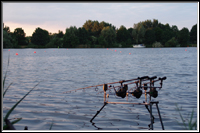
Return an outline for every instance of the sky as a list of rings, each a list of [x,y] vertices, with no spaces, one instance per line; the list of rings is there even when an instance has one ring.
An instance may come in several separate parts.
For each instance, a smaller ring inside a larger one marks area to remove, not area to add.
[[[2,15],[4,26],[9,26],[11,33],[17,28],[22,28],[26,34],[26,36],[32,36],[35,29],[39,27],[46,30],[51,33],[58,33],[59,30],[65,32],[65,30],[71,26],[82,27],[87,20],[97,21],[100,22],[104,21],[113,25],[117,28],[120,28],[121,24],[127,28],[133,28],[133,25],[146,20],[151,20],[156,19],[159,23],[172,25],[176,25],[180,31],[184,26],[190,31],[193,25],[198,24],[198,18],[199,2],[188,2],[182,3],[178,2],[174,3],[154,2],[147,3],[147,2],[100,2],[78,2],[74,3],[70,2],[33,2],[35,3],[27,2],[28,3],[20,2],[8,2],[4,1],[6,2],[2,2],[3,11]]]

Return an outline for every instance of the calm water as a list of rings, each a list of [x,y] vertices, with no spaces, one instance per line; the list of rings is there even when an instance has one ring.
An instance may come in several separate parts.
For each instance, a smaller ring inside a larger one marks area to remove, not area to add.
[[[184,128],[178,123],[183,123],[176,108],[176,104],[182,109],[181,113],[185,119],[191,117],[188,115],[194,108],[194,119],[197,119],[197,48],[150,48],[138,49],[128,48],[126,49],[37,49],[7,49],[3,49],[3,77],[7,68],[8,56],[10,53],[10,60],[6,79],[5,88],[12,82],[13,83],[3,99],[3,115],[22,97],[39,82],[39,84],[17,107],[12,113],[9,118],[23,118],[21,121],[15,124],[16,129],[23,130],[26,125],[31,130],[48,130],[53,122],[52,130],[140,130],[149,130],[150,118],[149,113],[143,105],[134,105],[108,104],[92,122],[91,124],[90,120],[103,105],[103,93],[99,93],[102,89],[102,87],[86,89],[67,94],[62,92],[89,86],[131,79],[143,76],[153,76],[162,77],[166,76],[167,80],[163,81],[163,88],[158,91],[158,97],[152,99],[159,102],[159,107],[165,130],[181,130]],[[155,118],[154,130],[162,130],[155,104],[153,107],[153,114]],[[114,94],[111,90],[109,101],[127,102],[126,99],[118,98]],[[144,100],[144,95],[139,99],[130,96],[128,102],[138,102],[142,103]]]

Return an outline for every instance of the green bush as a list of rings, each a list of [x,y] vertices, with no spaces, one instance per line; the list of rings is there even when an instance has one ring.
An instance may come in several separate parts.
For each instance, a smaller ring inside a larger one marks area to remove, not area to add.
[[[158,48],[159,47],[163,47],[163,45],[159,42],[154,42],[152,45],[152,47]]]
[[[165,47],[177,47],[179,45],[177,39],[174,37],[173,37],[165,43]]]

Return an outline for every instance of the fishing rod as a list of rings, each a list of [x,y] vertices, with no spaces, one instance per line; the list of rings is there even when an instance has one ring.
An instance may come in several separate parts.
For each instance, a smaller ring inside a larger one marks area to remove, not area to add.
[[[115,93],[116,93],[116,95],[123,98],[127,95],[126,92],[128,90],[127,86],[126,88],[123,87],[123,83],[127,82],[130,82],[130,83],[127,83],[126,86],[132,84],[136,84],[136,86],[131,89],[136,88],[138,89],[134,90],[136,91],[130,92],[130,89],[128,93],[131,94],[137,98],[141,98],[140,97],[142,93],[140,89],[141,88],[143,87],[141,84],[142,80],[143,81],[151,80],[157,78],[157,76],[150,77],[148,76],[142,76],[144,77],[140,77],[128,80],[123,80],[115,82],[107,83],[105,84],[110,85],[108,90],[114,89]],[[95,90],[98,86],[102,86],[106,83],[102,84],[96,85],[80,88],[77,89],[64,92],[62,93],[71,93],[71,92],[75,91],[75,92],[79,90],[91,88],[95,87]],[[154,80],[154,82],[161,80],[161,81],[165,79],[166,79],[166,77],[164,78],[159,78],[158,80]],[[150,88],[146,85],[148,84],[152,84],[152,81],[145,83],[146,86],[145,87],[148,88]],[[116,86],[112,86],[112,84],[117,84],[115,83],[119,83],[122,85]],[[151,88],[162,88],[162,84],[161,82],[161,87],[155,87],[151,86]],[[105,91],[99,91],[101,92],[97,93],[98,94],[103,92]],[[117,90],[114,88],[118,88],[118,90]],[[133,81],[135,82],[131,82],[129,81]],[[138,80],[136,81],[133,80]],[[138,85],[139,83],[139,87]]]
[[[70,93],[74,91],[76,92],[77,91],[83,89],[91,88],[105,85],[103,84],[98,84],[100,85],[95,85],[86,87],[80,88],[77,89],[64,92],[62,93]],[[112,84],[121,83],[122,84],[124,82],[129,82],[134,80],[138,80],[138,78],[134,78],[136,79],[124,80],[119,81],[115,82],[107,83],[105,84]]]

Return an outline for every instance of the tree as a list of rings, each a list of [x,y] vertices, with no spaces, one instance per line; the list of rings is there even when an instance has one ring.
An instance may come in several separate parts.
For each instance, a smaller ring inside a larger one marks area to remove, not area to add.
[[[122,46],[123,47],[128,47],[126,45],[126,41],[127,41],[130,35],[129,36],[129,31],[127,30],[125,26],[121,25],[119,29],[118,31],[117,29],[117,34],[116,35],[117,39],[116,37],[118,43],[123,43]]]
[[[6,26],[2,29],[8,33],[10,33],[10,28]]]
[[[152,45],[156,40],[155,31],[152,29],[147,29],[145,35],[145,41],[144,41],[146,46],[148,47],[152,46]]]
[[[85,28],[83,26],[82,28],[78,28],[78,33],[79,43],[82,44],[86,44],[88,42],[89,34]]]
[[[178,43],[179,43],[181,47],[187,47],[187,46],[189,42],[189,30],[188,29],[184,27],[185,28],[183,28],[179,31],[178,35],[177,39],[178,37]]]
[[[103,36],[101,34],[100,37],[98,39],[98,44],[102,47],[108,47],[109,46],[107,42]]]
[[[78,30],[75,25],[74,28],[72,25],[71,27],[66,29],[66,32],[63,38],[63,47],[67,48],[67,47],[71,48],[75,48],[79,43],[78,32]]]
[[[173,37],[165,43],[165,47],[177,47],[175,46],[179,45],[177,39],[174,37]]]
[[[84,24],[83,27],[89,32],[89,36],[92,36],[99,37],[99,35],[100,35],[103,28],[109,26],[113,28],[115,31],[115,26],[112,26],[112,24],[107,23],[103,21],[99,23],[98,21],[87,20]]]
[[[6,32],[8,31],[3,30],[3,48],[12,48],[13,46],[12,40],[11,36]]]
[[[172,25],[171,29],[173,33],[173,35],[176,39],[177,37],[177,35],[179,31],[177,26],[176,25]]]
[[[161,43],[164,44],[168,41],[173,37],[173,32],[171,30],[167,29],[165,30],[163,30],[161,39]]]
[[[28,43],[25,37],[25,33],[23,29],[21,28],[17,28],[13,31],[15,32],[13,33],[16,38],[18,45],[27,45]]]
[[[146,30],[143,25],[142,22],[137,23],[139,24],[134,24],[134,28],[132,32],[132,35],[134,40],[136,44],[141,43],[145,42],[144,41],[144,37],[146,32]]]
[[[129,34],[127,42],[127,45],[132,46],[133,42],[133,37],[132,33],[134,29],[133,28],[129,28],[128,30]]]
[[[10,32],[10,28],[7,26],[6,25],[3,29],[3,48],[17,48],[18,47],[17,43],[16,38],[13,33]],[[3,25],[4,27],[4,24]]]
[[[154,19],[153,18],[153,23],[152,24],[155,29],[158,25],[158,20]]]
[[[100,34],[101,30],[99,26],[99,22],[97,21],[93,21],[93,25],[91,31],[96,38],[99,34]]]
[[[197,23],[195,26],[194,24],[190,32],[190,42],[194,44],[197,44]]]
[[[116,42],[115,43],[116,37],[116,33],[114,29],[112,27],[108,26],[106,27],[104,27],[101,32],[101,36],[100,40],[101,38],[100,42],[101,40],[101,45],[103,45],[102,42],[104,42],[104,44],[105,42],[104,47],[113,47]],[[103,40],[101,39],[104,38]]]
[[[39,27],[37,28],[36,29],[33,33],[31,38],[31,42],[36,45],[40,46],[44,46],[50,41],[50,37],[48,31],[44,30]]]
[[[156,40],[157,42],[161,42],[162,38],[162,34],[163,30],[159,27],[155,27],[157,28],[154,28]]]
[[[58,38],[62,38],[64,36],[63,32],[59,30],[57,36]]]
[[[55,35],[56,36],[52,37],[49,43],[44,46],[47,48],[55,48],[59,47],[62,48],[63,46],[63,38],[59,38],[59,37]]]
[[[93,21],[92,20],[88,20],[84,23],[83,27],[88,31],[89,35],[91,35],[93,26]]]
[[[145,29],[152,28],[153,26],[153,22],[152,24],[151,20],[146,20],[143,22],[142,23]]]

